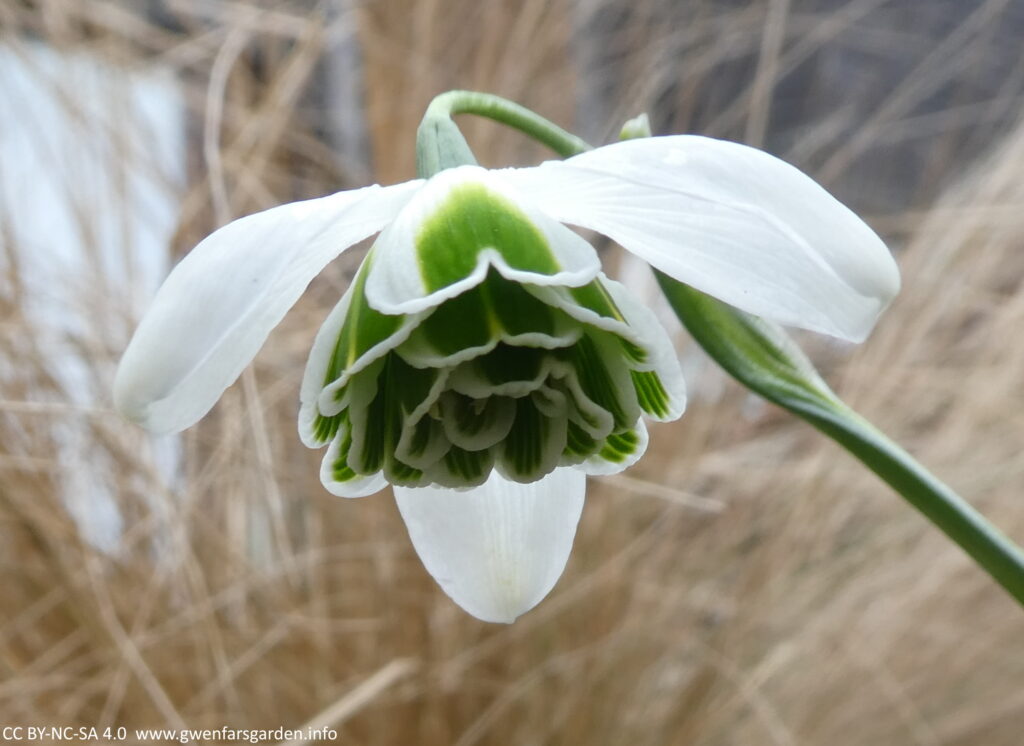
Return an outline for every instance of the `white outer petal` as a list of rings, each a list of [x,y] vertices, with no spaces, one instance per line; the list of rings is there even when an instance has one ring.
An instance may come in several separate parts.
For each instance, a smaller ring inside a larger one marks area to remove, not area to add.
[[[396,501],[416,550],[425,566],[446,593],[467,612],[484,621],[510,623],[537,604],[546,596],[564,571],[584,502],[585,474],[572,468],[560,468],[538,482],[523,484],[507,481],[495,471],[483,485],[462,492],[438,487],[412,488],[394,487]]]
[[[177,432],[191,425],[204,415],[253,358],[269,334],[324,266],[349,246],[381,230],[411,198],[422,182],[415,181],[387,187],[373,186],[277,207],[236,220],[208,236],[173,269],[143,318],[120,363],[114,386],[114,404],[124,415],[156,433]]]
[[[601,232],[666,274],[749,312],[786,324],[860,341],[899,289],[899,271],[883,242],[863,221],[797,168],[761,151],[740,144],[695,136],[670,136],[634,140],[602,147],[561,162],[549,162],[533,169],[512,169],[501,173],[556,219]]]

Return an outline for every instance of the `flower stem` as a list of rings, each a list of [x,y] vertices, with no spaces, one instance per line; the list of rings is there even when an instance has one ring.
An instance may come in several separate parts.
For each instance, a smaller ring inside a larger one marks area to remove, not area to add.
[[[439,95],[432,100],[423,119],[442,118],[449,119],[453,116],[461,114],[471,114],[491,119],[515,129],[545,145],[564,158],[593,149],[588,143],[528,109],[516,103],[492,94],[461,90],[454,90]]]
[[[516,129],[547,146],[564,158],[592,149],[589,144],[521,105],[495,95],[471,91],[453,90],[439,95],[432,100],[417,131],[417,170],[420,177],[427,178],[446,168],[476,162],[459,130],[452,120],[453,115],[471,114],[488,118]]]
[[[1024,552],[986,520],[979,512],[921,465],[906,452],[838,398],[819,377],[809,361],[781,328],[731,307],[662,274],[656,273],[666,298],[691,335],[720,366],[748,388],[808,422],[859,459],[966,552],[1017,601],[1024,605]]]
[[[1019,603],[1024,606],[1024,552],[997,529],[974,508],[834,394],[796,344],[780,327],[738,310],[662,274],[655,273],[669,303],[694,338],[719,365],[748,388],[811,424],[861,461],[966,552]],[[455,114],[475,114],[503,123],[544,144],[565,158],[591,149],[591,145],[524,107],[494,95],[456,90],[436,97],[429,107],[421,127],[444,127]],[[623,139],[651,135],[646,118],[638,117],[623,128]]]

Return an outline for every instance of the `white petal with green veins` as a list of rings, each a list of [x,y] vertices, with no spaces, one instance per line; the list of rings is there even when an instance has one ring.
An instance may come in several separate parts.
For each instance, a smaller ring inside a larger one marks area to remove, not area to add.
[[[343,422],[334,439],[330,444],[322,461],[320,474],[321,482],[328,491],[337,496],[353,498],[367,496],[387,487],[387,481],[380,472],[368,475],[357,474],[348,464],[348,459],[351,443],[348,425]]]
[[[685,409],[687,398],[684,378],[674,346],[652,310],[641,302],[620,283],[606,279],[604,283],[610,296],[636,336],[640,348],[644,350],[646,360],[642,363],[629,363],[634,386],[645,414],[659,421],[671,421],[679,418]]]
[[[418,367],[449,367],[486,354],[502,343],[518,346],[551,349],[571,346],[580,336],[580,325],[564,313],[543,303],[518,284],[507,280],[493,270],[482,283],[434,309],[397,350],[409,364]]]
[[[549,474],[558,466],[566,444],[567,421],[565,417],[552,418],[544,416],[529,396],[516,400],[515,423],[508,435],[499,445],[496,468],[505,477],[513,481],[526,483],[533,482]]]
[[[300,394],[299,433],[303,443],[309,447],[320,447],[332,437],[329,423],[324,421],[348,405],[343,395],[351,377],[382,357],[405,340],[421,320],[421,315],[386,316],[369,307],[365,298],[365,281],[372,258],[372,252],[364,261],[351,285],[323,323],[316,337],[308,359]]]
[[[433,307],[468,290],[483,281],[492,267],[508,280],[545,285],[576,286],[588,283],[601,269],[596,252],[584,239],[531,205],[527,199],[490,172],[476,166],[464,166],[444,171],[430,179],[379,237],[374,248],[379,258],[367,280],[367,294],[371,306],[386,314],[414,313]]]
[[[501,396],[492,396],[482,399],[473,399],[448,390],[441,397],[438,403],[444,432],[449,441],[458,448],[474,451],[490,448],[507,437],[516,419],[516,406],[513,399]]]
[[[648,433],[643,420],[638,420],[632,428],[608,436],[603,443],[599,452],[586,459],[578,468],[590,475],[606,475],[618,473],[631,466],[639,460],[646,450],[648,443]]]

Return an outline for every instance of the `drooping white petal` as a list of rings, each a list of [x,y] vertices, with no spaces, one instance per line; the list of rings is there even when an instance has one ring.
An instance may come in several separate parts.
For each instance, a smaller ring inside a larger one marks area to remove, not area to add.
[[[430,179],[381,235],[373,247],[377,259],[367,280],[367,298],[372,307],[385,314],[415,313],[431,308],[482,283],[492,267],[508,280],[543,285],[580,286],[590,281],[600,269],[599,258],[588,242],[542,212],[494,173],[475,166],[462,166],[444,171]]]
[[[585,476],[575,469],[558,469],[540,481],[529,484],[510,483],[495,471],[482,486],[461,492],[440,488],[394,488],[397,503],[414,545],[424,565],[446,593],[467,612],[484,621],[510,623],[541,601],[560,577],[567,561],[584,502]]]
[[[323,267],[346,248],[386,226],[422,184],[416,181],[387,187],[374,186],[338,193],[324,198],[288,204],[236,220],[209,236],[187,255],[169,275],[140,324],[123,357],[114,384],[114,398],[117,408],[127,417],[156,432],[174,432],[186,428],[203,416],[249,363],[273,329]]]
[[[744,310],[778,322],[856,340],[864,339],[877,317],[899,289],[899,272],[885,245],[863,221],[798,169],[764,152],[735,143],[694,136],[673,136],[634,140],[605,146],[561,162],[549,162],[533,169],[516,169],[500,172],[557,219],[603,233],[666,274]]]

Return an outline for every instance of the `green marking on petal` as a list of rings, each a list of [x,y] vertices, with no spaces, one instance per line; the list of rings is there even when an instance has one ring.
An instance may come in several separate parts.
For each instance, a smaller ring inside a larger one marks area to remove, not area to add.
[[[338,448],[337,454],[331,465],[331,473],[334,481],[341,483],[352,481],[360,476],[348,465],[348,459],[352,443],[352,439],[351,432],[347,425],[347,416],[343,413],[335,418],[340,422],[338,423],[345,426]]]
[[[452,444],[459,448],[474,451],[490,448],[507,436],[513,424],[515,416],[514,400],[496,395],[485,399],[474,399],[448,390],[439,398],[439,406],[445,435]]]
[[[383,474],[390,483],[404,486],[423,486],[423,482],[424,474],[422,470],[417,469],[394,458],[387,460]]]
[[[570,361],[574,367],[581,388],[588,398],[612,415],[615,429],[623,429],[634,423],[639,413],[631,411],[636,400],[636,395],[631,386],[624,385],[628,380],[625,375],[626,371],[622,359],[607,349],[606,339],[595,334],[584,334],[570,350]]]
[[[599,441],[595,439],[582,428],[574,422],[570,421],[567,427],[567,441],[563,456],[572,458],[577,463],[597,452],[599,445]]]
[[[545,302],[574,318],[577,322],[596,327],[615,336],[622,351],[633,365],[646,365],[650,354],[638,340],[639,338],[614,300],[612,294],[604,284],[610,280],[602,276],[581,287],[542,287],[530,286],[529,292]]]
[[[535,481],[551,471],[557,466],[566,444],[566,417],[554,418],[545,417],[537,408],[531,397],[516,399],[516,415],[515,424],[505,440],[501,442],[500,464],[502,473],[509,479],[522,482]]]
[[[502,340],[517,340],[517,344],[545,347],[566,346],[576,340],[578,324],[560,310],[550,307],[525,290],[520,284],[505,279],[493,269],[482,283],[438,306],[413,332],[410,337],[398,350],[413,364],[422,367],[449,364],[446,359],[460,354],[486,351]]]
[[[645,349],[622,337],[615,337],[622,350],[633,364],[642,365],[648,362],[649,357],[648,353]]]
[[[640,436],[634,429],[630,429],[607,437],[598,455],[603,460],[618,464],[627,461],[636,451],[642,441]]]
[[[428,470],[444,457],[452,445],[445,434],[441,422],[429,416],[422,416],[414,421],[407,419],[396,450],[396,459],[424,471]]]
[[[571,297],[580,305],[603,317],[613,319],[625,324],[625,319],[605,287],[598,278],[586,285],[574,288],[565,288]]]
[[[442,462],[443,468],[435,471],[432,475],[437,483],[449,487],[467,487],[480,485],[486,480],[494,465],[494,455],[491,449],[476,451],[469,451],[453,446],[446,454]]]
[[[498,252],[510,268],[547,275],[556,274],[562,269],[543,234],[525,214],[511,201],[476,182],[466,182],[454,187],[432,215],[425,220],[415,240],[420,273],[426,289],[431,292],[450,286],[471,274],[477,265],[480,252],[489,249]]]
[[[371,400],[360,409],[355,396],[350,407],[353,425],[355,445],[349,459],[355,471],[366,474],[384,469],[385,473],[403,474],[415,467],[398,461],[397,451],[409,416],[431,396],[440,371],[418,369],[409,365],[396,354],[390,352],[384,360],[354,378],[353,385],[361,384],[364,376],[376,376],[376,390]]]
[[[364,261],[353,283],[350,304],[327,369],[324,382],[325,386],[336,380],[364,354],[397,332],[407,317],[400,315],[388,315],[382,314],[370,307],[365,296],[365,285],[373,256],[371,252]],[[340,399],[341,391],[335,395]]]
[[[325,416],[317,412],[312,426],[313,434],[317,442],[324,444],[329,442],[335,437],[342,422],[341,415]]]
[[[578,304],[602,317],[614,320],[628,325],[628,323],[599,277],[583,287],[565,289]],[[640,346],[621,336],[617,336],[617,340],[623,351],[634,364],[644,364],[648,358],[648,353]]]
[[[630,374],[640,407],[649,415],[658,419],[666,418],[670,411],[670,398],[658,374],[653,371],[646,372],[632,370]]]

